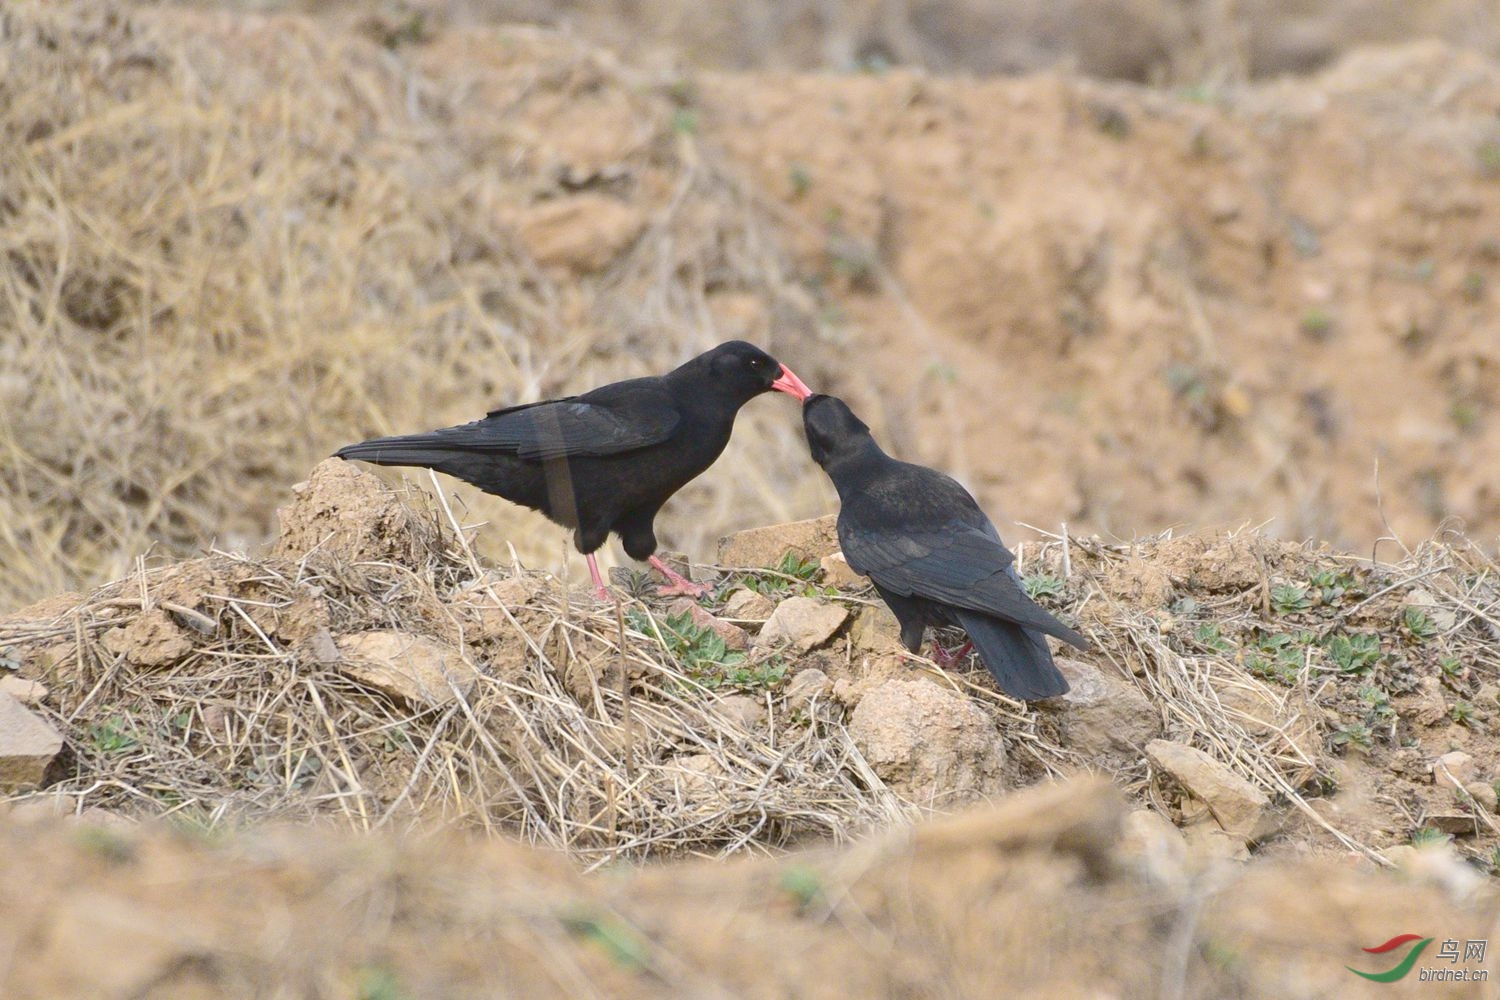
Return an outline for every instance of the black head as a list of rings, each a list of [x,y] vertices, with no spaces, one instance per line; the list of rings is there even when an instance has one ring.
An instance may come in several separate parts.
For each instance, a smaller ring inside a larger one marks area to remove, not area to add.
[[[744,341],[730,341],[718,346],[687,363],[680,370],[691,370],[707,376],[711,392],[723,397],[743,402],[764,392],[773,390],[785,392],[800,400],[806,398],[810,392],[797,376],[764,351]]]
[[[804,427],[812,459],[826,469],[832,463],[836,464],[840,459],[862,453],[874,445],[869,427],[858,418],[841,398],[816,393],[806,400],[803,411]]]

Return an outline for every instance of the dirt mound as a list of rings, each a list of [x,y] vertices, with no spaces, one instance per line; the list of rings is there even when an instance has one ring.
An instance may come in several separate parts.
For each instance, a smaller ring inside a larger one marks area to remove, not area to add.
[[[621,615],[545,574],[484,568],[467,540],[423,498],[388,492],[375,477],[326,461],[283,510],[281,549],[263,560],[223,553],[149,569],[72,602],[0,620],[1,661],[46,689],[37,711],[65,740],[40,800],[137,817],[168,816],[204,829],[272,818],[331,818],[356,828],[445,824],[504,831],[588,861],[789,846],[811,838],[843,840],[862,829],[1078,771],[1103,771],[1182,828],[1199,849],[1231,855],[1350,851],[1387,865],[1405,843],[1448,839],[1485,871],[1495,865],[1500,758],[1486,733],[1499,715],[1495,564],[1459,539],[1433,542],[1391,567],[1251,533],[1161,536],[1121,547],[1069,536],[1019,550],[1029,590],[1088,635],[1097,651],[1064,663],[1074,689],[1065,699],[1022,705],[996,692],[983,669],[945,671],[898,648],[890,615],[859,582],[844,591],[824,580],[819,558],[800,554],[808,523],[758,529],[726,542],[726,551],[759,551],[774,567],[694,568],[715,589],[701,604],[665,602],[627,578]]]
[[[974,997],[993,995],[996,982],[1027,996],[1129,995],[1314,997],[1352,994],[1358,981],[1344,966],[1384,971],[1361,950],[1411,928],[1457,940],[1486,938],[1500,906],[1458,863],[1434,854],[1415,879],[1303,864],[1234,870],[1169,863],[1121,833],[1124,810],[1117,794],[1100,784],[1081,782],[1032,791],[998,806],[885,834],[850,847],[732,865],[675,863],[584,879],[560,858],[502,843],[450,837],[405,842],[294,831],[265,832],[214,843],[165,832],[0,822],[1,979],[9,997],[248,997],[268,994],[463,997],[505,990],[529,996]],[[1437,959],[1437,968],[1483,969],[1467,955],[1461,965]]]

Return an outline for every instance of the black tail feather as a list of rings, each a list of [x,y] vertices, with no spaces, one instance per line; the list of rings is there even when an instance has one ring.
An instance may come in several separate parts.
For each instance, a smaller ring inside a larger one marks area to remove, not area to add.
[[[1014,623],[961,609],[954,609],[954,613],[1000,688],[1009,695],[1026,701],[1053,697],[1066,693],[1070,687],[1055,664],[1043,633],[1022,627]]]

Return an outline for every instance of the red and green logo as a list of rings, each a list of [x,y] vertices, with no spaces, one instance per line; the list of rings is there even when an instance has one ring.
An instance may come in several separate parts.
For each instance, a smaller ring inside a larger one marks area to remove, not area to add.
[[[1349,970],[1357,975],[1374,982],[1387,983],[1394,982],[1403,978],[1411,971],[1421,953],[1434,939],[1430,937],[1424,938],[1416,934],[1403,934],[1392,938],[1383,944],[1361,950],[1373,954],[1387,954],[1410,942],[1416,941],[1401,961],[1388,971],[1376,973],[1365,972],[1346,966]]]

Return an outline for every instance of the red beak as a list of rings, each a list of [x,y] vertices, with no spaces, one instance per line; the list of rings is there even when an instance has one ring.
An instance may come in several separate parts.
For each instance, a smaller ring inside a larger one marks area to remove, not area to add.
[[[800,402],[806,401],[813,393],[791,369],[782,364],[780,371],[780,376],[770,385],[773,390],[784,392],[794,397]]]

